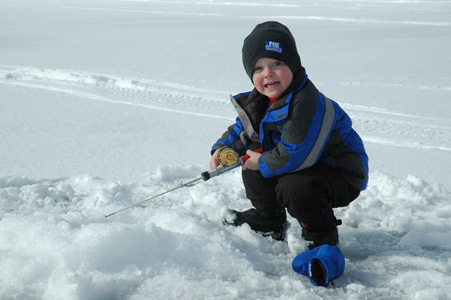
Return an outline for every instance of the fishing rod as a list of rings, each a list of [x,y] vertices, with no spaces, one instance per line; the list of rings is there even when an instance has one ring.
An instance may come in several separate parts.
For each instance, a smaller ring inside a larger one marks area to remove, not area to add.
[[[230,148],[224,147],[218,150],[216,157],[220,165],[214,169],[202,172],[200,177],[196,178],[185,183],[182,183],[175,187],[153,196],[133,204],[129,206],[104,216],[107,218],[129,209],[171,192],[180,188],[193,186],[202,181],[200,180],[206,181],[212,178],[220,175],[238,167],[242,166],[250,157],[249,155],[245,155],[240,158],[236,151]],[[262,148],[255,151],[261,153],[262,153]]]

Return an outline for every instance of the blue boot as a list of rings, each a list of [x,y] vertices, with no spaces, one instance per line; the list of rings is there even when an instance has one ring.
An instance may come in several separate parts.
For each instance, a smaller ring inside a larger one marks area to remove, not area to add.
[[[308,275],[313,285],[327,287],[332,280],[342,275],[345,268],[345,260],[342,253],[338,247],[329,245],[326,244],[315,248],[309,251],[306,251],[296,256],[292,263],[293,270],[298,273],[304,275]]]

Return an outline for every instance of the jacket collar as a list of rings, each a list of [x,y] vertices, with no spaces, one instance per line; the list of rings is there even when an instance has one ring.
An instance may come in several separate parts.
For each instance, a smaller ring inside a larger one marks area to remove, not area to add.
[[[247,112],[253,112],[253,115],[259,116],[263,116],[266,111],[278,109],[284,106],[290,102],[292,94],[302,89],[306,85],[308,81],[308,77],[306,74],[304,68],[294,75],[292,82],[285,92],[281,96],[276,102],[272,104],[268,107],[269,100],[268,97],[258,92],[256,88],[249,92],[236,95],[237,96],[231,96],[232,102],[236,109],[240,108]]]
[[[295,92],[299,91],[300,90],[306,85],[308,80],[308,76],[303,72],[299,71],[301,72],[296,73],[290,85],[287,89],[276,102],[271,105],[269,109],[271,110],[280,108],[281,107],[291,100],[291,95]]]

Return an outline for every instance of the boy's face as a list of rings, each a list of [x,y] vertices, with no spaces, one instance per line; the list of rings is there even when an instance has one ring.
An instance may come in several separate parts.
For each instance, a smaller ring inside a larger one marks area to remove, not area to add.
[[[266,58],[260,58],[256,63],[254,67],[252,80],[256,89],[262,94],[267,96],[271,98],[278,98],[290,85],[293,79],[293,75],[290,68],[284,63],[280,61],[274,59]]]

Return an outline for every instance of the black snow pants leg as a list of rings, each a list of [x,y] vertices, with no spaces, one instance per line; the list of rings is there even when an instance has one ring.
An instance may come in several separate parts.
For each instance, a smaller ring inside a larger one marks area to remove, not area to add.
[[[250,200],[252,204],[256,209],[259,214],[268,215],[274,215],[285,209],[277,202],[276,187],[277,183],[277,179],[273,178],[266,179],[261,175],[260,171],[256,171],[248,169],[242,172],[242,176],[247,198]]]
[[[247,196],[251,201],[254,207],[260,211],[271,211],[286,208],[289,214],[296,219],[304,228],[308,226],[308,230],[312,232],[321,232],[328,231],[336,226],[336,220],[334,215],[333,208],[347,206],[352,201],[358,197],[360,191],[346,182],[339,172],[329,166],[318,164],[309,168],[293,173],[289,173],[273,178],[267,179],[263,177],[259,171],[243,171],[243,180]]]

